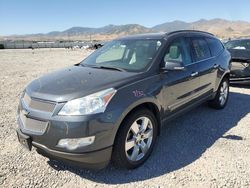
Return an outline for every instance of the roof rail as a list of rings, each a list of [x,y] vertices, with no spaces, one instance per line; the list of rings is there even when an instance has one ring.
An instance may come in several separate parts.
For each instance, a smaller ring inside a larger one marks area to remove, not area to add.
[[[204,31],[194,30],[176,30],[178,31],[173,31],[165,34],[167,35],[171,35],[172,34],[184,32],[197,32],[206,34],[214,36],[214,34]]]

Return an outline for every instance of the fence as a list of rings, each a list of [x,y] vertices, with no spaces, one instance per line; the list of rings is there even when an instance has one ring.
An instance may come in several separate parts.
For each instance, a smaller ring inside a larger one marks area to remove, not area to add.
[[[66,41],[46,42],[41,42],[23,41],[0,41],[0,49],[21,49],[38,48],[71,48],[76,46],[80,47],[87,46],[93,46],[95,43],[88,41],[84,41],[70,42]]]

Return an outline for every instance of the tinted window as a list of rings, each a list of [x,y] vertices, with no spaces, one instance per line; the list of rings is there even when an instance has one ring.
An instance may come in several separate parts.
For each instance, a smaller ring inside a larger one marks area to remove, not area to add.
[[[207,43],[205,39],[201,38],[193,38],[192,41],[193,50],[194,56],[194,60],[197,61],[198,61],[209,58],[211,57],[210,50]]]
[[[190,49],[189,46],[186,41],[185,38],[179,38],[171,42],[166,51],[166,53],[164,57],[164,62],[173,62],[182,63],[183,65],[187,65],[191,63],[190,53]]]
[[[217,56],[223,49],[224,48],[222,44],[219,40],[212,38],[206,38],[207,41],[211,51],[212,55],[213,56]]]

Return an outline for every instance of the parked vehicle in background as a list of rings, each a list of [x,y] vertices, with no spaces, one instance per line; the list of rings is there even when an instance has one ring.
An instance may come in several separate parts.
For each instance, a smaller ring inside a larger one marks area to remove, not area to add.
[[[250,39],[239,39],[235,40],[231,40],[225,43],[225,46],[231,54],[232,59],[232,63],[230,79],[230,83],[235,84],[250,84]]]
[[[95,42],[97,43],[94,43],[88,48],[94,50],[101,48],[103,45],[104,47],[105,42]]]
[[[34,146],[40,154],[59,160],[77,163],[90,168],[101,168],[107,165],[111,159],[116,166],[132,169],[142,165],[150,155],[162,127],[168,121],[186,112],[200,104],[208,101],[210,106],[217,109],[222,109],[227,105],[229,90],[229,63],[231,58],[229,53],[218,39],[209,33],[197,31],[178,31],[165,34],[148,34],[123,37],[110,42],[94,52],[80,63],[74,66],[53,72],[31,82],[25,89],[21,97],[18,109],[18,127],[17,132],[20,143],[30,150]]]

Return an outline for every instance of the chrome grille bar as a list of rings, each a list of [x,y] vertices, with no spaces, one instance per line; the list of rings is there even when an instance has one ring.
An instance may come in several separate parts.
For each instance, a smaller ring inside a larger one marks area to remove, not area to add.
[[[23,98],[23,101],[27,107],[37,110],[48,112],[53,112],[54,109],[56,105],[55,103],[50,102],[37,99],[32,99],[34,98],[29,97],[29,94],[28,96],[26,92]]]

